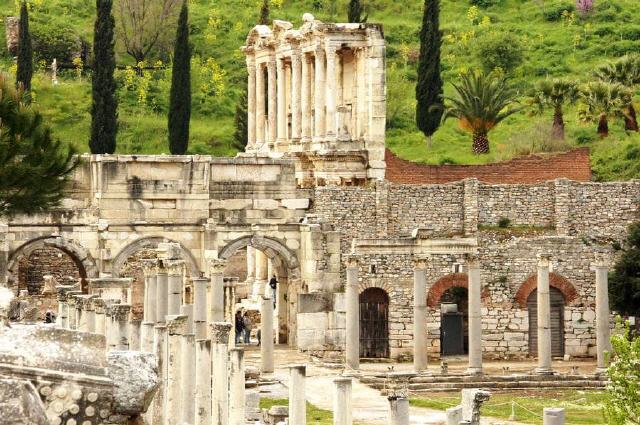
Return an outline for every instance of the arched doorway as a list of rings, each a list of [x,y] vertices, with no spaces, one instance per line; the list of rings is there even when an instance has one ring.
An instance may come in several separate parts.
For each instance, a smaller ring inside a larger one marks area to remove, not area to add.
[[[386,358],[390,357],[388,320],[389,318],[389,296],[383,289],[377,288],[368,288],[359,295],[360,311],[360,357],[367,358]]]
[[[468,354],[468,288],[461,286],[453,286],[445,291],[440,298],[441,323],[440,330],[440,354],[443,356],[460,355]]]
[[[564,328],[564,314],[565,300],[562,292],[558,289],[554,287],[550,287],[550,303],[551,307],[550,314],[551,340],[552,357],[563,357],[565,353]],[[538,338],[537,327],[537,290],[533,290],[527,298],[527,306],[529,317],[529,354],[534,357],[537,356],[537,342]]]

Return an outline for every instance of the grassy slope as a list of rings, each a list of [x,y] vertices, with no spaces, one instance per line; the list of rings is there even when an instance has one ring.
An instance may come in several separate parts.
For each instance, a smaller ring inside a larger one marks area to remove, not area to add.
[[[483,27],[472,23],[466,15],[470,5],[465,0],[442,0],[441,26],[448,37],[443,48],[443,72],[446,83],[454,82],[460,72],[479,65],[473,48],[484,35],[495,30],[517,34],[523,43],[525,62],[510,75],[523,93],[538,80],[547,76],[564,76],[585,81],[595,65],[630,51],[640,51],[640,29],[640,15],[633,12],[636,0],[612,0],[597,2],[601,10],[584,20],[577,18],[571,24],[566,20],[550,22],[544,19],[542,10],[551,11],[560,0],[503,0],[486,10],[480,9],[479,20],[488,15],[491,23]],[[422,1],[402,2],[386,0],[369,0],[371,22],[384,22],[388,46],[389,68],[389,129],[387,135],[387,145],[403,158],[430,163],[486,163],[541,149],[531,141],[540,141],[551,118],[548,114],[534,118],[525,112],[512,116],[491,134],[492,154],[478,157],[471,154],[469,136],[460,130],[454,121],[448,122],[435,134],[433,148],[427,149],[423,135],[417,131],[413,122],[415,69],[422,9]],[[225,92],[222,96],[196,101],[192,125],[192,153],[233,154],[233,108],[245,74],[242,56],[238,49],[258,14],[257,0],[191,0],[192,41],[196,55],[215,58],[224,71]],[[86,78],[80,81],[70,71],[55,88],[42,76],[36,78],[37,102],[53,124],[57,135],[85,150],[89,123],[90,86]],[[554,149],[566,149],[574,144],[577,135],[592,148],[594,168],[599,179],[620,179],[640,176],[640,136],[624,134],[619,123],[612,123],[612,136],[604,141],[595,140],[595,126],[577,123],[577,107],[570,107],[566,118],[569,142]],[[166,106],[168,94],[168,77],[163,80],[156,85],[155,108],[138,106],[135,95],[121,88],[119,151],[131,153],[166,153]],[[71,23],[82,36],[90,38],[92,30],[92,2],[85,0],[39,0],[43,4],[39,19]],[[318,19],[329,21],[344,20],[345,0],[284,0],[282,8],[272,8],[272,17],[290,20],[299,25],[303,11],[312,11]],[[14,0],[0,0],[0,13],[6,16],[14,13]],[[10,60],[5,57],[0,66],[10,68]],[[122,54],[117,60],[125,64],[130,60]],[[446,92],[451,93],[451,86],[447,83]],[[323,4],[319,11],[313,4]]]

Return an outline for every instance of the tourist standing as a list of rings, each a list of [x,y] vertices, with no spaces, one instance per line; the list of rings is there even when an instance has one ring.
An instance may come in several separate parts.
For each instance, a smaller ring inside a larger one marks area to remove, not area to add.
[[[276,302],[277,288],[278,280],[277,280],[275,275],[273,275],[269,282],[269,285],[272,291],[272,297],[274,309],[276,306]]]
[[[250,344],[250,337],[253,326],[252,321],[248,313],[249,312],[245,312],[243,317],[244,337],[244,343],[246,344]]]
[[[235,317],[235,332],[236,330],[235,338],[235,342],[236,344],[240,344],[242,340],[242,337],[244,329],[244,323],[241,311],[237,311]]]

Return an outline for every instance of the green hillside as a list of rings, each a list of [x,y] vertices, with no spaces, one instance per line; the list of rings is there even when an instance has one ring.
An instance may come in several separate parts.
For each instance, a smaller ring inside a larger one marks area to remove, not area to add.
[[[484,65],[491,56],[486,53],[493,45],[498,53],[505,49],[523,59],[505,72],[524,96],[536,81],[549,77],[568,77],[580,81],[588,81],[592,70],[598,65],[629,53],[640,52],[640,16],[637,12],[637,0],[596,0],[596,9],[584,17],[574,10],[573,0],[471,0],[482,7],[473,7],[469,0],[442,0],[441,24],[444,34],[442,62],[447,94],[462,71]],[[622,122],[611,122],[611,136],[599,141],[595,125],[578,122],[578,106],[568,107],[566,118],[568,139],[565,143],[548,142],[551,112],[535,117],[527,109],[507,119],[490,134],[491,154],[482,156],[472,155],[470,136],[462,131],[454,120],[450,120],[435,134],[433,146],[429,148],[414,122],[414,90],[418,51],[418,36],[422,15],[423,1],[363,0],[369,8],[369,22],[383,22],[388,46],[388,120],[387,145],[403,158],[426,163],[486,163],[528,153],[566,150],[577,145],[591,147],[594,171],[600,180],[640,178],[640,135],[624,133]],[[194,101],[191,152],[230,156],[235,152],[233,119],[236,101],[245,80],[244,59],[239,49],[250,29],[257,20],[262,0],[191,0],[191,38],[194,45],[193,77]],[[160,49],[144,65],[159,67],[140,76],[131,69],[119,69],[120,124],[118,151],[122,153],[168,153],[166,119],[171,70],[164,68],[169,56]],[[77,68],[62,71],[60,84],[54,86],[42,70],[34,79],[35,101],[52,123],[56,135],[86,151],[89,131],[90,77],[81,71],[81,64],[76,63]],[[39,50],[41,56],[60,55],[50,46],[63,46],[77,36],[90,42],[93,25],[93,0],[32,0],[32,29],[48,48]],[[272,0],[271,18],[290,20],[300,26],[303,12],[310,12],[323,21],[344,21],[346,17],[346,0]],[[5,48],[3,28],[0,66],[11,73],[15,70]],[[4,17],[15,15],[15,0],[0,0],[0,11]],[[135,64],[119,44],[118,63],[123,66]],[[163,32],[172,37],[175,23],[171,21]]]

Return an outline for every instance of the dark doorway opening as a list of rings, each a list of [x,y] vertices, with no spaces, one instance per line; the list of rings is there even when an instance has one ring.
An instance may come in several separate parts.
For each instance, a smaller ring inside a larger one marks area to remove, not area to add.
[[[468,353],[468,290],[463,287],[453,287],[444,292],[440,300],[441,312],[440,343],[440,354],[443,356],[458,355],[464,355]]]
[[[360,356],[364,358],[387,358],[390,356],[389,343],[388,320],[389,312],[389,298],[386,292],[379,288],[368,288],[360,294],[359,300],[360,306]]]

